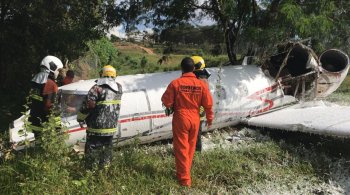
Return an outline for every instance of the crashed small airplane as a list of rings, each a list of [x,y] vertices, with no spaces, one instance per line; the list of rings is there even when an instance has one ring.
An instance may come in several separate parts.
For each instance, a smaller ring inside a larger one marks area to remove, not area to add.
[[[342,137],[350,137],[350,107],[340,106],[330,106],[318,100],[327,96],[336,90],[343,81],[349,71],[349,57],[343,52],[336,49],[327,50],[318,56],[308,47],[300,43],[290,43],[278,47],[278,54],[271,56],[259,66],[255,65],[230,65],[217,68],[208,68],[212,74],[209,80],[210,90],[214,99],[214,108],[215,118],[210,129],[202,128],[208,131],[215,129],[244,123],[253,126],[264,127],[292,131],[298,131]],[[182,73],[178,71],[169,72],[120,76],[115,79],[123,86],[124,93],[122,97],[118,130],[114,137],[114,141],[120,144],[126,143],[136,137],[143,143],[172,138],[171,125],[172,117],[165,115],[160,99],[168,84]],[[75,144],[79,142],[84,142],[86,133],[85,128],[81,128],[76,120],[76,114],[68,111],[67,107],[74,107],[78,110],[89,89],[95,84],[95,79],[81,81],[64,86],[60,88],[62,125],[66,126],[69,135],[68,144]],[[10,124],[10,140],[17,150],[23,148],[25,140],[34,141],[34,134],[25,131],[24,126],[25,115]]]

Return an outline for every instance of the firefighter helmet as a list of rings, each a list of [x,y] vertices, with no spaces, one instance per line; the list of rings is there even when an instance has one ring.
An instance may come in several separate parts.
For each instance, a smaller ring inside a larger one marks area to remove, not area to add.
[[[194,62],[195,66],[196,71],[197,70],[199,69],[201,70],[205,68],[205,63],[203,58],[199,56],[193,56],[191,57]]]
[[[60,59],[54,56],[53,56],[47,55],[49,56],[44,57],[40,64],[40,66],[44,66],[46,68],[51,72],[54,74],[55,79],[56,79],[59,73],[59,69],[61,69],[63,68],[63,64]]]
[[[117,75],[116,70],[113,66],[109,65],[107,65],[103,67],[102,72],[102,77],[110,77],[115,78]]]

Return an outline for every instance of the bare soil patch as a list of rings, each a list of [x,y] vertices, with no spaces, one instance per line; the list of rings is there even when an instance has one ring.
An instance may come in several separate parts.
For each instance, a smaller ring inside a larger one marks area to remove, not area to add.
[[[123,50],[138,50],[146,53],[152,55],[156,55],[153,50],[153,49],[145,47],[135,44],[131,43],[125,44],[120,44],[116,43],[115,45],[118,49]]]

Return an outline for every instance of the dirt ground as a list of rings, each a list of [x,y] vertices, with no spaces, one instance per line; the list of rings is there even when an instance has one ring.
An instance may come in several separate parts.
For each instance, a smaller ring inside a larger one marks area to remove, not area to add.
[[[156,55],[154,51],[152,51],[154,50],[146,47],[144,47],[136,44],[130,43],[126,44],[122,44],[116,43],[115,45],[118,49],[123,50],[141,50],[141,51],[151,55]]]

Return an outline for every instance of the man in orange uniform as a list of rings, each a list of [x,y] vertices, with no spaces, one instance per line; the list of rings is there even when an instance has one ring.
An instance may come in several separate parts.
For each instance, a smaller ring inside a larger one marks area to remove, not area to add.
[[[200,106],[204,107],[206,113],[207,125],[211,126],[214,117],[212,107],[213,102],[207,84],[197,78],[193,72],[194,70],[194,62],[191,58],[187,57],[181,61],[182,76],[169,84],[161,99],[166,108],[175,110],[172,122],[173,130],[173,144],[175,156],[176,170],[176,174],[180,185],[187,186],[191,186],[191,181],[190,172],[192,164],[192,161],[195,150],[196,142],[200,121],[199,112]]]

